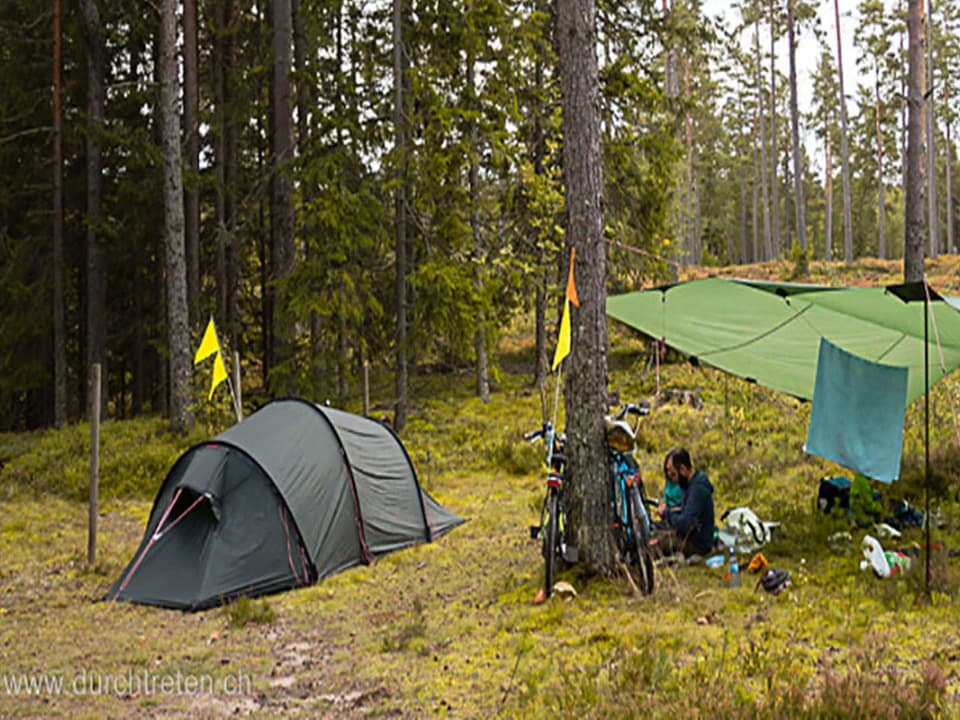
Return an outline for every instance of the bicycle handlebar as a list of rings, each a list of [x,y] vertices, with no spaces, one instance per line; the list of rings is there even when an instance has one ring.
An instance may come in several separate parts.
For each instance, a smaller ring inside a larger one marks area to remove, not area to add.
[[[618,412],[615,417],[616,420],[620,420],[624,418],[625,415],[630,414],[640,417],[650,415],[650,409],[649,404],[644,402],[639,404],[635,403],[626,403]]]

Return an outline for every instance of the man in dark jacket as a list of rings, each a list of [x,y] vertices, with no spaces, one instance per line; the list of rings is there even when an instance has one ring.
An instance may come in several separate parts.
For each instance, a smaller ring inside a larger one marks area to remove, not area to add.
[[[663,554],[681,552],[688,557],[692,555],[705,555],[711,552],[714,543],[715,521],[712,484],[704,472],[693,468],[688,451],[682,447],[670,451],[665,461],[665,471],[670,479],[679,483],[683,491],[683,500],[680,508],[672,508],[663,503],[659,506],[658,511],[665,524],[665,529],[655,534]]]

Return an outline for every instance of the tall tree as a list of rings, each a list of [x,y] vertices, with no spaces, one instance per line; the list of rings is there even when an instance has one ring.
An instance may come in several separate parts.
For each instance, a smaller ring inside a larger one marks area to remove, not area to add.
[[[393,0],[392,28],[393,32],[393,112],[395,167],[394,208],[394,225],[396,280],[395,290],[396,310],[396,361],[395,384],[396,391],[394,427],[399,432],[405,429],[408,409],[407,304],[407,188],[408,137],[407,90],[407,57],[405,41],[406,0]]]
[[[833,145],[839,92],[837,88],[838,78],[828,47],[821,44],[820,58],[813,79],[813,116],[819,120],[816,132],[824,147],[824,260],[833,261]]]
[[[290,165],[293,158],[293,136],[290,75],[292,64],[292,13],[291,0],[273,0],[272,29],[272,74],[270,100],[272,106],[270,223],[271,239],[270,276],[273,322],[273,337],[268,343],[268,385],[273,393],[280,390],[281,384],[277,371],[281,370],[285,379],[282,384],[287,385],[293,368],[288,365],[293,358],[294,330],[287,303],[282,301],[286,290],[283,281],[293,271],[296,262],[295,222]]]
[[[575,277],[581,303],[572,324],[569,370],[564,384],[567,425],[567,470],[570,528],[587,564],[602,570],[612,570],[613,558],[608,539],[607,516],[609,504],[603,418],[607,396],[607,333],[605,311],[605,253],[603,245],[603,161],[599,121],[596,10],[593,0],[557,0],[557,32],[561,90],[567,247],[576,249]]]
[[[894,99],[898,95],[897,78],[900,70],[892,49],[892,38],[894,31],[882,0],[862,0],[859,6],[860,18],[856,36],[861,55],[858,64],[861,75],[871,79],[873,92],[872,113],[874,127],[873,138],[876,150],[877,218],[878,255],[882,258],[887,256],[886,237],[886,208],[888,160],[896,157],[896,148],[890,144],[895,137],[896,126]]]
[[[159,6],[160,18],[158,37],[158,57],[159,91],[158,110],[163,170],[164,243],[165,253],[170,390],[170,416],[175,427],[183,431],[192,427],[193,419],[190,403],[192,380],[192,366],[190,360],[190,338],[188,322],[181,145],[180,140],[180,120],[178,110],[178,79],[176,11],[176,0],[162,0]]]
[[[939,253],[939,233],[937,211],[935,134],[936,125],[934,81],[934,42],[935,32],[933,20],[933,9],[932,0],[927,0],[927,16],[925,26],[925,37],[927,73],[926,81],[928,92],[925,93],[926,103],[925,114],[926,140],[928,224],[929,246],[929,256],[935,258]]]
[[[104,43],[98,6],[96,0],[83,0],[83,15],[87,39],[88,121],[86,141],[87,206],[86,230],[87,274],[87,373],[94,363],[101,364],[101,375],[106,385],[109,377],[106,361],[106,321],[105,288],[100,244],[103,216],[103,164],[101,142],[104,130],[106,67]],[[104,407],[110,394],[105,390],[102,394]]]
[[[787,4],[788,12],[788,22],[790,89],[790,106],[794,172],[794,198],[796,226],[800,248],[805,254],[807,247],[806,226],[804,212],[802,160],[799,132],[799,116],[797,92],[796,54],[794,0],[788,0]]]
[[[761,58],[759,40],[759,17],[754,22],[755,73],[758,113],[758,119],[760,134],[761,175],[763,230],[763,259],[770,260],[773,256],[770,210],[770,203],[768,195],[768,168],[767,147],[765,133],[766,123],[764,117],[764,90],[761,80]],[[770,162],[775,163],[775,158],[771,158]],[[759,260],[759,256],[754,259]]]
[[[780,258],[782,249],[780,239],[778,188],[777,168],[778,160],[777,101],[776,64],[776,53],[777,27],[775,7],[775,0],[769,0],[770,50],[770,148],[771,228],[772,233],[771,240],[773,258]]]
[[[54,403],[54,425],[59,428],[67,423],[66,340],[64,284],[63,215],[63,186],[62,182],[63,168],[62,138],[61,87],[61,10],[60,0],[53,0],[53,77],[52,90],[53,142],[53,224],[52,228],[53,248],[53,307]]]
[[[480,224],[480,203],[479,156],[480,152],[478,123],[479,110],[477,98],[478,92],[476,74],[477,50],[474,44],[481,35],[473,24],[474,14],[468,4],[467,20],[470,30],[467,34],[466,71],[467,110],[468,114],[467,129],[470,147],[468,166],[469,219],[474,248],[474,272],[477,297],[482,299],[484,290],[485,252]],[[476,359],[476,393],[483,403],[488,403],[490,399],[490,389],[487,344],[486,319],[482,303],[479,303],[477,326],[474,337],[474,344]]]
[[[907,20],[908,40],[908,110],[907,143],[907,180],[905,198],[904,282],[921,281],[924,276],[924,175],[925,83],[924,30],[923,0],[908,0]]]
[[[852,201],[851,196],[846,102],[844,87],[844,77],[842,53],[842,41],[839,6],[839,0],[834,0],[837,58],[841,130],[841,157],[843,192],[844,259],[847,264],[852,263],[853,257]]]
[[[200,218],[199,161],[200,135],[199,120],[198,34],[198,11],[197,0],[183,0],[183,129],[187,171],[185,189],[185,245],[186,249],[188,304],[191,319],[195,320],[199,311],[200,279]]]

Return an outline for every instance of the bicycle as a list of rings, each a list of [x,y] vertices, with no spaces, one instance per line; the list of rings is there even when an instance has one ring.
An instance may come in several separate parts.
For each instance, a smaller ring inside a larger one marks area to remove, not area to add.
[[[610,462],[611,510],[613,517],[611,528],[618,561],[625,571],[628,581],[639,594],[648,595],[654,591],[654,559],[651,544],[651,519],[648,507],[655,504],[646,498],[641,472],[634,456],[636,445],[636,434],[641,418],[649,414],[649,405],[626,403],[615,416],[605,418],[607,448]],[[632,426],[624,418],[628,415],[633,415],[637,418]]]
[[[566,543],[565,532],[563,493],[565,466],[565,435],[556,433],[551,423],[547,420],[541,428],[524,434],[524,438],[529,441],[543,439],[546,449],[546,481],[547,489],[541,509],[539,525],[529,527],[531,539],[542,539],[541,550],[545,566],[544,585],[545,598],[549,598],[552,592],[558,557],[562,558],[569,563],[575,563],[577,559],[577,549]]]

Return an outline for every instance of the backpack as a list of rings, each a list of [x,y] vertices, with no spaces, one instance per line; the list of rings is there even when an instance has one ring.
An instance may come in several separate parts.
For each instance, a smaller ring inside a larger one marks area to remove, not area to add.
[[[718,535],[728,545],[732,543],[737,552],[751,552],[764,545],[770,540],[770,530],[749,507],[737,507],[725,511],[720,519],[726,523]]]

